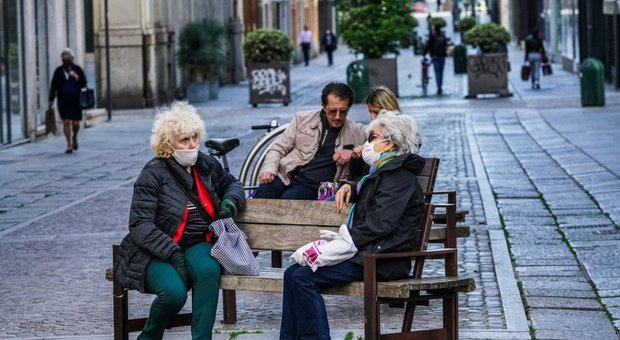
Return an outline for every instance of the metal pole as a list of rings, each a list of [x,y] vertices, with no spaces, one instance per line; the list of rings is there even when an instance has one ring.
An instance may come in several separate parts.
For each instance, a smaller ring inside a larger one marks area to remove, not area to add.
[[[111,94],[110,70],[110,57],[109,52],[110,48],[109,43],[109,31],[108,8],[108,0],[104,0],[104,7],[105,29],[105,43],[106,65],[106,106],[108,117],[108,121],[110,121],[112,117],[111,116],[111,97],[110,92]]]

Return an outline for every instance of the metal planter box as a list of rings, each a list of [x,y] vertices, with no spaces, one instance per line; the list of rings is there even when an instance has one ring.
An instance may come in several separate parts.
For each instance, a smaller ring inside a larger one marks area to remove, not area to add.
[[[381,59],[364,59],[368,72],[369,85],[371,88],[377,86],[382,85],[387,86],[391,90],[392,90],[397,97],[399,96],[397,73],[397,62],[396,58],[383,58]]]
[[[471,55],[467,57],[468,91],[467,98],[475,98],[479,94],[497,94],[501,97],[512,96],[508,89],[508,77],[509,65],[506,53],[485,53],[487,54]]]
[[[258,103],[282,103],[286,106],[291,102],[290,91],[290,64],[287,60],[286,62],[254,63],[248,65],[248,73],[250,98],[249,103],[256,107]]]

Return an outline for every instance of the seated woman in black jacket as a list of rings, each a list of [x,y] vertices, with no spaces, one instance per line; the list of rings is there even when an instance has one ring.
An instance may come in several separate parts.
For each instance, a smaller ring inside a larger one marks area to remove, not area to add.
[[[356,183],[344,184],[336,194],[336,204],[338,211],[353,201],[348,220],[349,231],[358,252],[352,259],[330,266],[320,267],[314,271],[309,267],[293,264],[284,273],[283,306],[280,339],[329,339],[329,328],[324,300],[318,291],[350,282],[363,280],[363,258],[365,254],[411,251],[417,245],[416,232],[424,207],[424,198],[415,176],[424,168],[425,160],[416,154],[419,143],[417,125],[413,117],[402,115],[380,115],[368,125],[369,138],[364,147],[362,157],[370,167],[370,173]],[[389,262],[383,262],[377,269],[380,280],[390,280],[408,277],[412,262],[408,260],[396,260]]]
[[[205,126],[195,108],[184,102],[176,102],[164,109],[155,119],[151,144],[156,156],[146,164],[135,183],[129,218],[129,233],[123,240],[114,274],[125,287],[158,295],[151,307],[148,319],[138,339],[161,339],[166,327],[186,303],[188,289],[192,289],[192,306],[193,316],[191,331],[193,339],[211,339],[217,306],[220,277],[220,265],[210,256],[214,238],[209,226],[215,218],[231,217],[245,205],[243,185],[225,170],[216,159],[198,151],[200,143],[205,134]]]

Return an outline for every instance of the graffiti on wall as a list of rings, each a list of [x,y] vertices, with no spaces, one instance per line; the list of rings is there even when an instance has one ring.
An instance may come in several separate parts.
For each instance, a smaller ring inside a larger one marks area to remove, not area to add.
[[[467,62],[467,67],[468,73],[476,78],[478,78],[485,75],[497,78],[505,74],[509,71],[509,66],[506,54],[485,54],[487,55],[473,56],[469,56]]]
[[[274,94],[279,91],[283,97],[287,92],[286,80],[288,76],[284,70],[272,68],[263,68],[261,69],[256,69],[251,71],[251,87],[252,91],[257,91],[259,95],[267,94]]]

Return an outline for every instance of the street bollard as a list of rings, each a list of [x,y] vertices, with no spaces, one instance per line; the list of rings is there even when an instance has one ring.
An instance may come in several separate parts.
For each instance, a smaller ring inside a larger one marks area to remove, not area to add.
[[[454,62],[454,73],[457,74],[467,73],[467,49],[466,45],[462,44],[458,44],[454,49],[454,55],[453,53]]]
[[[601,61],[595,58],[588,58],[580,65],[580,74],[581,100],[582,106],[605,106],[604,74],[604,66]]]
[[[353,91],[355,96],[355,102],[358,103],[362,102],[367,96],[369,92],[369,84],[368,69],[366,65],[363,60],[358,60],[350,63],[347,67],[347,83]]]

